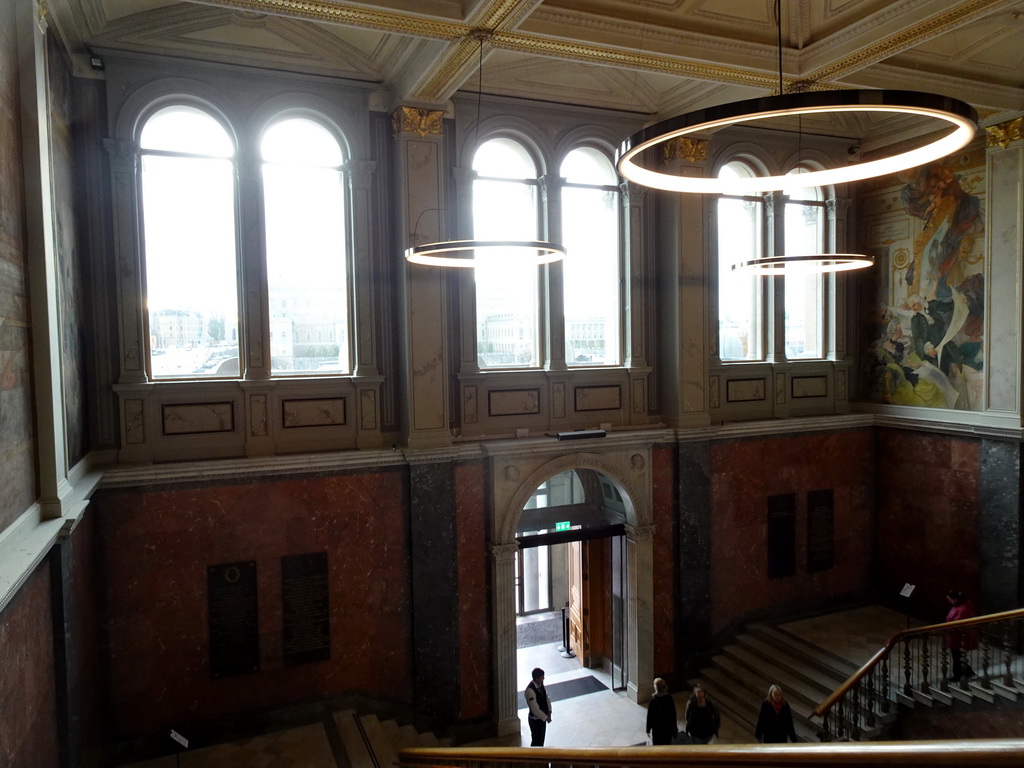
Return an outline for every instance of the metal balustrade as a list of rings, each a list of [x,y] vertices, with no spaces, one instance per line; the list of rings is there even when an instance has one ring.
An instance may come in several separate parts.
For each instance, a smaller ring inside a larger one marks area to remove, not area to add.
[[[970,703],[976,700],[992,702],[998,697],[1013,700],[1024,693],[1024,664],[1018,654],[1024,623],[1024,609],[1020,609],[899,632],[864,665],[813,711],[812,717],[821,718],[821,741],[859,741],[877,737],[895,718],[898,705],[913,706],[918,703],[950,705],[954,700]],[[954,677],[955,659],[950,645],[961,648],[961,675]]]

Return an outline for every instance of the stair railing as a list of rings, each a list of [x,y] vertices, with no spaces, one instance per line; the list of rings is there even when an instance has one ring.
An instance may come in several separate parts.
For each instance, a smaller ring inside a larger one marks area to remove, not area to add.
[[[401,750],[396,765],[400,768],[752,768],[893,768],[936,768],[969,765],[973,768],[992,768],[996,766],[1020,766],[1024,757],[1024,739],[993,740],[896,742],[867,744],[773,744],[630,747],[616,748],[539,748],[519,747],[409,748]]]
[[[812,712],[811,716],[822,718],[821,741],[859,741],[877,734],[883,726],[895,720],[897,704],[912,705],[917,702],[950,704],[954,699],[969,702],[976,697],[991,701],[994,695],[1006,695],[1011,698],[1024,691],[1018,677],[1024,677],[1017,651],[1019,634],[1024,618],[1024,608],[902,631],[892,637],[889,641]],[[949,646],[960,649],[961,662],[958,676],[954,676],[955,654]]]

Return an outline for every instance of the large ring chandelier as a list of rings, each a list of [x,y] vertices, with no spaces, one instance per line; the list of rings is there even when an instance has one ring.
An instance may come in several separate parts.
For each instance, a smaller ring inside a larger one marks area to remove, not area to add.
[[[714,194],[743,194],[798,187],[822,187],[882,176],[929,163],[957,151],[972,141],[977,131],[977,114],[973,107],[959,100],[929,93],[887,90],[835,90],[792,93],[730,103],[695,111],[671,118],[639,131],[622,142],[616,154],[617,169],[623,177],[643,186],[668,191]],[[915,115],[933,119],[940,128],[952,126],[952,130],[919,146],[877,159],[845,166],[802,173],[797,176],[783,175],[743,178],[692,177],[676,175],[659,169],[661,157],[657,152],[655,162],[641,163],[641,154],[658,148],[675,138],[749,122],[830,113],[856,113],[861,112],[888,113]]]
[[[423,244],[406,249],[405,257],[408,262],[423,265],[444,267],[473,268],[482,260],[477,254],[478,250],[488,253],[483,258],[492,258],[495,253],[507,255],[521,260],[530,265],[542,265],[563,259],[566,254],[565,248],[559,244],[542,241],[455,240]]]

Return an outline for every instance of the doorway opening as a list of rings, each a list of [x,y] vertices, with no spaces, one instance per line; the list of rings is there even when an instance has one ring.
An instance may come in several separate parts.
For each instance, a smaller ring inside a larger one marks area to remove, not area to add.
[[[555,475],[540,483],[523,508],[516,531],[515,573],[517,641],[517,680],[528,681],[534,667],[544,668],[551,697],[557,701],[560,693],[566,698],[609,688],[625,690],[627,677],[625,616],[627,580],[626,576],[625,503],[613,480],[594,469],[570,469]]]

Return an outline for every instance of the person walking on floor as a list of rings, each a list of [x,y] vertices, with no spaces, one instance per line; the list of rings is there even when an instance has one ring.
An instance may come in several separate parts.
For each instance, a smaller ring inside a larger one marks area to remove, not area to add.
[[[551,703],[543,683],[545,675],[544,670],[536,667],[532,672],[532,679],[525,690],[524,695],[529,710],[528,721],[531,733],[531,746],[538,747],[544,746],[546,731],[546,726],[551,720]]]
[[[693,689],[685,710],[685,729],[694,744],[709,744],[712,738],[717,738],[720,726],[721,716],[717,709],[702,687],[698,684]]]
[[[650,737],[652,745],[670,745],[678,731],[676,707],[665,680],[657,677],[654,681],[654,694],[649,703],[645,730]]]
[[[785,701],[782,689],[776,685],[771,685],[768,691],[768,696],[761,706],[759,715],[755,728],[755,738],[761,743],[784,743],[788,741],[797,742],[791,708],[789,703]]]

